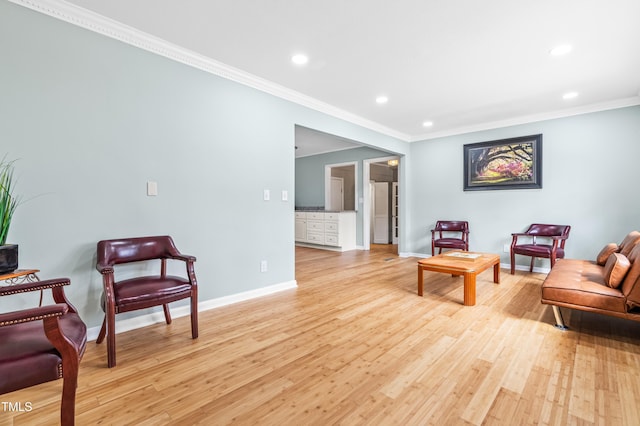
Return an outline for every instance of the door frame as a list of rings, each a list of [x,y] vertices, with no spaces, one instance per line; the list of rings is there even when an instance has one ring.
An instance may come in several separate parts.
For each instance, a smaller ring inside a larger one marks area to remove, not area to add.
[[[355,202],[354,206],[356,211],[358,210],[358,161],[352,161],[348,162],[331,164],[327,164],[324,166],[325,174],[324,178],[325,190],[325,207],[331,204],[330,200],[331,196],[331,169],[335,167],[354,166],[354,192]],[[344,205],[344,198],[343,203]]]
[[[363,212],[362,220],[363,226],[362,232],[363,240],[363,250],[370,250],[371,242],[370,234],[371,232],[371,198],[369,190],[363,190],[363,204],[362,208]],[[400,183],[400,175],[401,177],[400,169],[402,166],[402,157],[395,155],[364,160],[363,161],[363,185],[366,184],[368,188],[370,181],[370,167],[372,163],[376,163],[385,162],[389,160],[398,160],[398,183]],[[401,235],[400,228],[400,221],[399,224],[399,236]]]

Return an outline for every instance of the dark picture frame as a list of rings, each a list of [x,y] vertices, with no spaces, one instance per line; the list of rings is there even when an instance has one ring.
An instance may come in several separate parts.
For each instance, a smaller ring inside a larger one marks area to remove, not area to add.
[[[537,189],[542,188],[542,134],[533,135],[464,145],[464,191],[518,189]]]

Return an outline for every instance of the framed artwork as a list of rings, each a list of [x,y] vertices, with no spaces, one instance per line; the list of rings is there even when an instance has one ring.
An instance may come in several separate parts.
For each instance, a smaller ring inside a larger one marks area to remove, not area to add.
[[[483,190],[514,189],[529,189],[542,187],[542,134],[464,145],[464,191]]]

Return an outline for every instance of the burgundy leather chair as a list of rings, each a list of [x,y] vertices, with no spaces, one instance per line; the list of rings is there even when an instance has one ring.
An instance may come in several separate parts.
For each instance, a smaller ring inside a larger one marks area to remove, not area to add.
[[[469,247],[468,242],[469,227],[467,221],[437,221],[435,228],[431,230],[432,240],[431,244],[432,256],[435,255],[435,248],[439,247],[439,254],[441,253],[443,248],[450,249],[456,249],[468,251]]]
[[[0,296],[52,289],[54,304],[0,314],[0,394],[6,393],[63,378],[60,419],[63,426],[73,425],[75,421],[75,401],[78,378],[79,365],[84,353],[87,337],[86,326],[71,303],[66,298],[62,287],[71,284],[67,278],[62,278],[15,285],[0,286]]]
[[[512,275],[515,271],[515,254],[531,256],[530,272],[532,272],[535,259],[537,257],[550,259],[551,269],[554,266],[556,259],[564,258],[564,249],[571,227],[567,225],[533,224],[523,233],[512,233],[512,241],[510,250],[511,270]],[[543,243],[537,241],[538,237],[542,239]],[[522,237],[525,237],[526,242],[522,242]],[[520,243],[517,242],[521,238]]]
[[[115,336],[115,314],[163,305],[166,324],[172,323],[168,304],[178,300],[190,298],[192,339],[198,338],[197,282],[194,270],[195,257],[179,253],[170,235],[146,237],[104,240],[97,243],[97,260],[96,269],[102,274],[104,291],[102,301],[105,317],[96,343],[101,343],[107,336],[108,368],[116,366]],[[148,275],[116,281],[114,271],[116,265],[128,263],[159,260],[160,268],[159,275]],[[187,278],[167,275],[167,259],[185,262]]]

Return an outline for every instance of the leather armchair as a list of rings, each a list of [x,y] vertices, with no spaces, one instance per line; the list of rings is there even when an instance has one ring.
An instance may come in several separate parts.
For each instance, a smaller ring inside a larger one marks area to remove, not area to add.
[[[431,230],[431,235],[432,239],[431,246],[432,256],[435,256],[435,247],[439,248],[439,254],[441,253],[443,248],[450,249],[469,250],[468,240],[469,228],[467,221],[437,221],[435,228]]]
[[[531,256],[530,272],[532,272],[535,259],[537,257],[550,259],[550,265],[552,269],[557,259],[564,258],[564,250],[566,241],[568,238],[571,227],[567,225],[533,224],[523,233],[512,233],[512,241],[510,249],[511,275],[515,273],[515,254]],[[539,243],[537,238],[541,238],[543,242]],[[527,242],[521,242],[524,238]]]
[[[61,405],[61,424],[65,426],[75,424],[75,400],[78,377],[79,365],[85,350],[87,337],[86,326],[79,316],[74,306],[66,299],[63,287],[71,283],[67,278],[61,278],[8,286],[0,286],[0,296],[12,295],[21,293],[51,289],[55,304],[51,305],[0,314],[0,395],[9,392],[62,378],[63,382]]]
[[[198,338],[197,282],[194,270],[195,257],[180,253],[170,236],[153,236],[99,241],[97,245],[97,260],[96,269],[102,274],[104,291],[102,301],[105,317],[96,342],[99,345],[107,336],[108,368],[114,367],[116,363],[115,334],[115,314],[158,306],[163,306],[166,323],[171,324],[171,318],[168,304],[175,301],[190,298],[192,339]],[[160,275],[146,275],[120,281],[116,281],[114,271],[118,264],[160,260]],[[185,277],[167,275],[166,268],[168,259],[184,262],[186,269]]]

